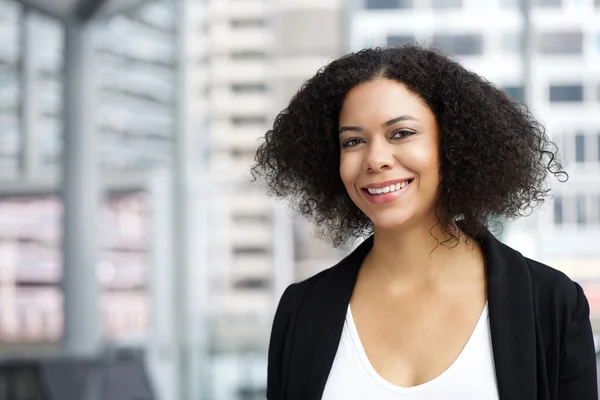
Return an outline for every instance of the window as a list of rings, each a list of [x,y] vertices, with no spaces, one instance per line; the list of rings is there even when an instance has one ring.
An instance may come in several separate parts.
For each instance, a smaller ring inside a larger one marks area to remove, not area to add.
[[[387,46],[390,47],[399,47],[408,44],[413,43],[415,40],[414,36],[410,35],[388,35],[387,40]]]
[[[243,257],[250,256],[259,256],[268,254],[268,250],[263,247],[234,247],[233,252],[235,256]]]
[[[238,213],[234,213],[233,218],[234,224],[252,223],[255,224],[266,224],[270,222],[271,218],[270,214],[254,214]]]
[[[583,33],[580,31],[573,31],[571,32],[547,32],[538,34],[537,42],[538,46],[537,51],[541,54],[547,55],[566,54],[582,54],[583,48]]]
[[[562,5],[562,0],[534,0],[533,3],[535,6],[548,7],[561,7]]]
[[[239,51],[235,51],[230,54],[231,58],[234,60],[263,60],[267,57],[265,52],[257,51],[246,50],[243,50]]]
[[[235,93],[262,93],[266,91],[267,89],[266,85],[261,83],[254,83],[244,84],[238,83],[240,84],[233,84],[230,86],[230,90]]]
[[[248,278],[244,279],[239,279],[234,282],[234,287],[237,289],[266,289],[269,287],[269,283],[267,279],[255,278]]]
[[[579,163],[585,161],[585,137],[583,134],[579,133],[575,135],[575,161]]]
[[[413,8],[413,0],[366,0],[366,9],[387,9],[408,8]]]
[[[231,150],[230,151],[231,155],[236,159],[241,160],[252,160],[254,159],[255,151],[252,149],[243,149],[235,148]]]
[[[263,19],[234,19],[230,21],[230,26],[235,29],[240,28],[247,28],[262,27],[266,25],[266,21]]]
[[[563,201],[561,197],[557,196],[554,199],[554,206],[553,210],[554,220],[554,224],[558,225],[562,225],[564,220],[563,219]]]
[[[551,103],[558,102],[583,102],[583,85],[551,85],[549,89],[549,99]]]
[[[466,34],[464,35],[435,35],[433,41],[435,46],[440,47],[453,54],[458,56],[479,55],[483,53],[483,38],[481,34]]]
[[[521,85],[518,85],[514,86],[506,86],[502,87],[502,90],[507,94],[509,98],[515,102],[519,103],[523,103],[524,101],[524,87]]]
[[[462,6],[462,0],[432,0],[432,7],[435,9],[461,8]]]
[[[235,116],[231,117],[231,124],[238,126],[243,125],[264,125],[267,123],[267,119],[263,116]]]
[[[577,195],[576,198],[576,221],[578,225],[584,225],[586,222],[586,198],[582,195]]]

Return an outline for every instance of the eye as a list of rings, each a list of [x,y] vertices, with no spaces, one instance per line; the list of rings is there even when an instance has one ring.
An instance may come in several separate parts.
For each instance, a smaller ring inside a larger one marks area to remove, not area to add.
[[[361,140],[361,139],[356,138],[352,138],[347,140],[342,144],[342,148],[353,147],[357,145],[360,144]]]
[[[392,134],[392,138],[399,139],[401,139],[409,136],[415,133],[413,131],[405,130],[398,130],[400,131],[396,131]]]

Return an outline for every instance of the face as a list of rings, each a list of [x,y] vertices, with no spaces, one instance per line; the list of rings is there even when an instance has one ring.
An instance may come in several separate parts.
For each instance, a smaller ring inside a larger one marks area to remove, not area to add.
[[[346,96],[339,116],[340,170],[341,178],[350,197],[372,222],[375,229],[395,229],[421,223],[433,225],[436,221],[434,212],[439,184],[438,131],[435,116],[422,100],[400,83],[389,79],[377,79],[357,85]]]

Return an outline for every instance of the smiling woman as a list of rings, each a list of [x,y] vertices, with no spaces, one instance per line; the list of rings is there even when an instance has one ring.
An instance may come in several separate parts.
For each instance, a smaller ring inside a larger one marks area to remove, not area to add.
[[[487,227],[497,217],[515,218],[544,201],[548,193],[546,175],[566,176],[556,155],[557,148],[525,107],[514,104],[505,94],[490,83],[434,50],[411,45],[397,48],[364,50],[333,61],[306,83],[277,118],[257,152],[253,175],[264,180],[274,195],[290,197],[298,212],[312,219],[324,237],[337,246],[364,235],[368,238],[342,262],[302,282],[290,285],[281,298],[273,325],[269,350],[268,399],[490,399],[597,399],[595,355],[587,301],[580,286],[558,271],[527,258],[496,240]]]

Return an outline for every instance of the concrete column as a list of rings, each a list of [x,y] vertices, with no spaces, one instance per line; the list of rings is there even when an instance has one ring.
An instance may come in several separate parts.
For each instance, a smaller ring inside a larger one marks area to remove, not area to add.
[[[65,40],[63,76],[64,82],[64,95],[63,116],[64,126],[61,187],[64,204],[63,227],[63,289],[64,297],[63,308],[64,312],[62,349],[65,355],[74,356],[91,355],[99,351],[102,339],[99,303],[99,284],[96,274],[100,193],[98,175],[97,138],[96,125],[92,115],[93,101],[93,77],[94,65],[92,61],[93,52],[91,36],[92,25],[74,20],[65,21]]]
[[[23,140],[21,145],[20,158],[20,174],[22,178],[30,180],[36,178],[39,174],[39,156],[36,123],[38,120],[38,101],[39,93],[37,93],[35,85],[35,68],[38,52],[35,46],[34,13],[29,7],[24,6],[21,22],[20,33],[21,48],[20,65],[20,85],[21,93],[20,116],[20,129]]]

